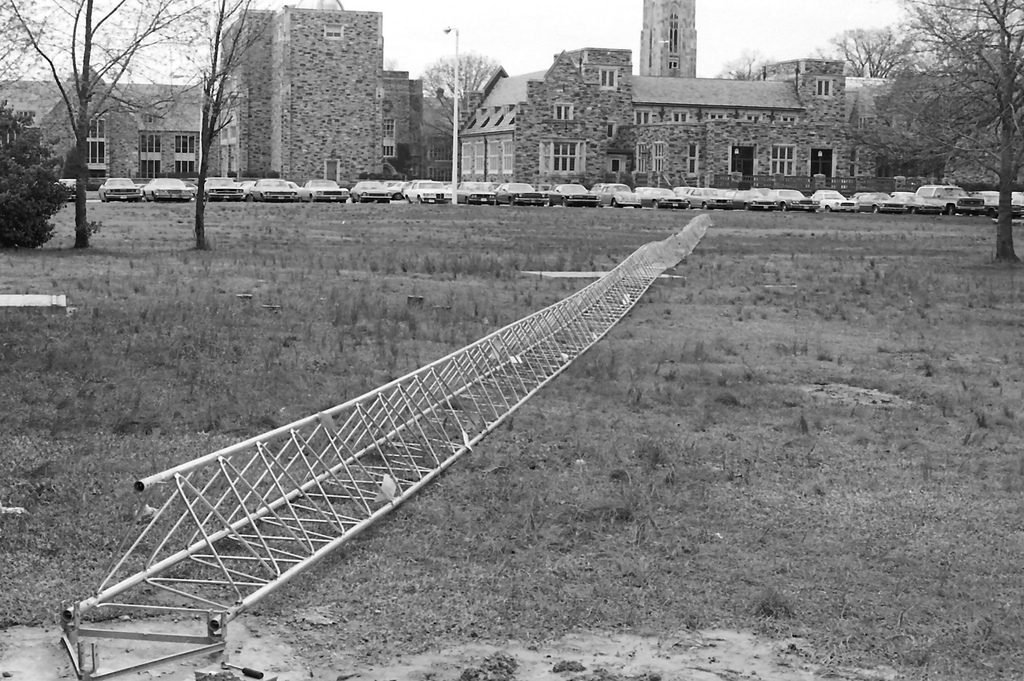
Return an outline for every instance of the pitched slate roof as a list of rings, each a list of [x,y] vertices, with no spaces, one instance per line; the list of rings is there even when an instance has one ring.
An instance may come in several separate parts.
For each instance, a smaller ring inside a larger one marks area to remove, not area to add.
[[[548,70],[547,70],[499,79],[486,98],[485,103],[488,107],[513,105],[527,100],[527,83],[532,80],[543,80]]]
[[[793,83],[785,81],[748,81],[725,79],[633,76],[633,103],[638,104],[662,104],[690,106],[789,109],[804,109],[797,97]]]

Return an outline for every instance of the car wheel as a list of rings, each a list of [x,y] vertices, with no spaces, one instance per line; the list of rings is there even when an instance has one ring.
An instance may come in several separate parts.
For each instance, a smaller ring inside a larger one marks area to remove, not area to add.
[[[743,209],[747,211],[753,210],[750,204],[749,203],[745,203],[743,206]]]
[[[706,210],[708,209],[708,205],[706,202],[702,202],[701,205],[701,209]]]
[[[780,207],[783,212],[788,212],[789,210],[789,205],[784,202],[780,204]]]
[[[947,205],[943,214],[951,216],[955,214],[955,208],[954,206],[950,204],[951,205]]]
[[[873,206],[873,210],[872,212],[876,214],[880,213],[880,209],[878,205],[874,205],[876,206]]]
[[[610,203],[610,207],[616,208],[620,206],[615,198],[613,198]]]
[[[824,208],[824,211],[827,212],[832,212],[832,208],[831,207],[826,205]]]
[[[249,195],[246,195],[244,200],[249,203],[250,203],[254,202],[254,198],[251,194],[247,194]]]
[[[918,209],[916,207],[910,206],[912,207],[908,207],[908,214],[914,215],[918,213]]]
[[[423,201],[422,196],[417,196],[417,203],[422,205],[423,203]]]

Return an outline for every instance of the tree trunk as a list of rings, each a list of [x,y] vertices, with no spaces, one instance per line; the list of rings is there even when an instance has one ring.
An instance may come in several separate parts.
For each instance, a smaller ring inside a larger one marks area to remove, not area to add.
[[[205,210],[206,206],[205,185],[208,173],[210,148],[212,139],[211,123],[212,117],[209,105],[210,99],[207,87],[204,91],[204,101],[201,112],[199,149],[200,147],[200,163],[198,176],[194,226],[195,250],[208,250],[209,246],[205,235]]]
[[[88,220],[86,202],[86,195],[89,173],[87,162],[87,144],[88,126],[87,105],[79,109],[75,132],[76,140],[76,145],[73,153],[75,157],[74,162],[76,182],[75,213],[75,239],[74,248],[79,249],[90,248],[90,231]]]
[[[999,201],[996,234],[996,245],[995,260],[1003,262],[1020,262],[1014,251],[1012,216],[1012,192],[1016,174],[1014,162],[1014,134],[1015,127],[1014,112],[1008,103],[1013,101],[1015,80],[1008,60],[1004,68],[1002,87],[1005,104],[1001,107],[1000,118],[1000,142]]]

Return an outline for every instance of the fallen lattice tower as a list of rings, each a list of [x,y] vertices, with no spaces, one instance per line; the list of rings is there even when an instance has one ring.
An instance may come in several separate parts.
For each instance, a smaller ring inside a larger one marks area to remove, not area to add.
[[[610,272],[573,295],[497,331],[464,348],[348,402],[135,482],[135,490],[141,495],[139,519],[144,525],[104,576],[95,594],[62,610],[63,644],[79,679],[100,679],[142,670],[174,660],[224,651],[228,623],[275,591],[295,579],[430,483],[608,332],[666,269],[673,267],[691,252],[712,222],[702,214],[671,238],[642,246]],[[206,626],[196,635],[114,630],[90,625],[104,613],[200,615]],[[101,668],[95,642],[106,639],[142,640],[175,646],[173,652],[114,669]]]

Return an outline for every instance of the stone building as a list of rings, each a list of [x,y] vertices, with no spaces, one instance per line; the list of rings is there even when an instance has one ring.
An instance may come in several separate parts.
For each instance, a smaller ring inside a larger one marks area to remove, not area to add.
[[[559,54],[549,70],[510,78],[500,70],[481,93],[479,106],[462,133],[462,179],[515,180],[543,184],[574,181],[587,183],[608,180],[674,185],[708,183],[715,175],[846,176],[852,166],[842,61],[802,60],[776,64],[765,72],[766,80],[746,81],[632,75],[631,53],[627,50],[588,48]]]
[[[404,72],[383,70],[383,15],[378,12],[346,11],[338,0],[303,0],[297,5],[257,14],[258,21],[248,23],[248,35],[235,36],[252,44],[237,75],[237,103],[229,114],[221,142],[221,166],[224,171],[253,177],[275,174],[299,181],[320,177],[348,183],[361,175],[383,172],[385,165],[417,163],[422,155],[422,85]]]
[[[95,178],[118,177],[150,178],[171,175],[183,177],[195,176],[198,170],[200,113],[199,94],[195,89],[172,85],[129,84],[115,86],[102,101],[97,95],[95,103],[102,110],[93,120],[88,131],[86,161],[90,176]],[[48,106],[37,120],[45,141],[65,155],[74,145],[74,135],[64,101],[54,85],[49,83],[49,90],[42,88],[36,101]]]

